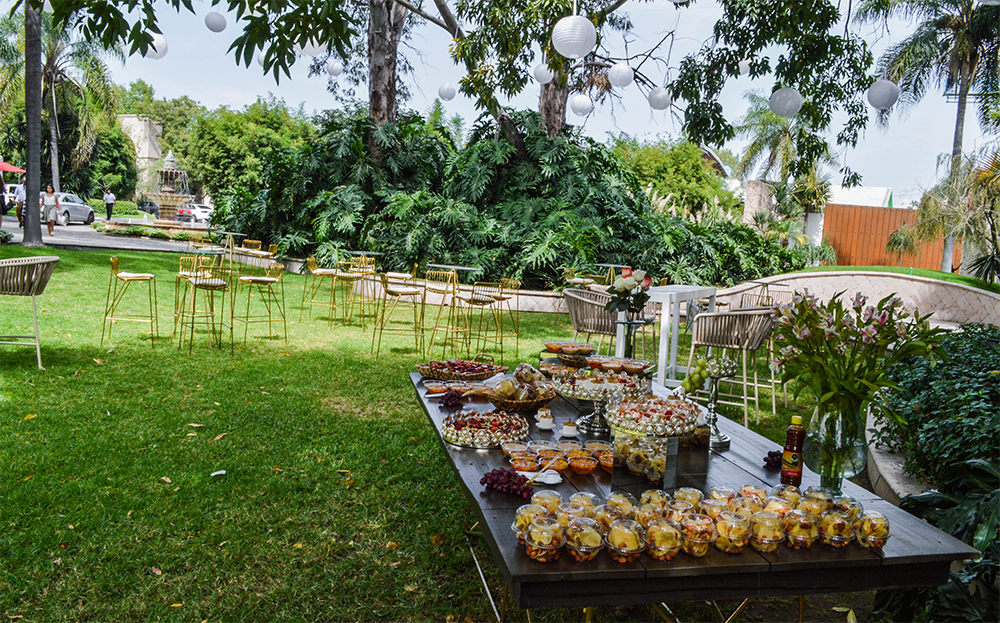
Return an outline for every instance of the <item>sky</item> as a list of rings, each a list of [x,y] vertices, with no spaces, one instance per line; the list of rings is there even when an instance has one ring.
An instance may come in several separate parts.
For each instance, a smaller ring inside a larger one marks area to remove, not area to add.
[[[203,16],[215,9],[207,2],[195,0],[196,15],[184,10],[178,13],[165,6],[159,13],[161,29],[168,42],[168,53],[158,61],[133,55],[122,65],[113,59],[109,63],[115,82],[124,85],[140,78],[153,86],[157,98],[173,98],[186,95],[211,109],[224,105],[237,110],[272,92],[294,108],[303,105],[307,113],[340,106],[328,91],[326,76],[308,77],[309,57],[302,57],[292,68],[291,77],[282,77],[279,84],[254,63],[249,68],[238,65],[228,47],[236,35],[235,14],[227,14],[228,28],[218,35],[206,29]],[[956,104],[947,102],[941,91],[930,91],[918,105],[904,115],[894,114],[887,129],[877,127],[873,119],[856,148],[840,154],[840,160],[862,175],[865,186],[892,187],[897,208],[917,199],[940,178],[936,169],[939,154],[950,153],[956,117]],[[688,8],[677,8],[666,0],[645,3],[627,2],[619,12],[629,13],[635,26],[628,45],[634,51],[651,45],[672,29],[677,32],[668,65],[676,70],[681,57],[703,45],[722,10],[714,0],[700,0]],[[620,101],[598,105],[586,119],[568,113],[568,122],[582,126],[585,133],[600,141],[606,141],[609,134],[623,132],[646,139],[679,136],[681,127],[676,115],[682,110],[653,111],[635,84],[622,90]],[[431,108],[440,85],[447,82],[457,85],[463,73],[448,55],[449,35],[437,25],[426,24],[416,28],[409,44],[423,54],[408,53],[415,72],[407,78],[413,97],[404,107],[426,113]],[[743,93],[754,88],[769,93],[773,84],[769,77],[730,79],[720,100],[731,123],[747,111]],[[894,21],[887,29],[869,27],[860,33],[872,44],[875,56],[912,33],[912,25]],[[964,146],[967,152],[991,139],[981,129],[971,104],[966,118]],[[459,114],[468,125],[479,115],[472,100],[460,94],[445,105],[448,116]],[[537,108],[539,87],[533,83],[507,104],[516,108]],[[610,53],[621,55],[625,48],[620,34],[610,34],[603,43]],[[745,142],[732,141],[726,147],[739,155]],[[655,79],[666,80],[665,69],[658,75],[646,74]],[[357,92],[364,98],[367,89],[362,86]]]

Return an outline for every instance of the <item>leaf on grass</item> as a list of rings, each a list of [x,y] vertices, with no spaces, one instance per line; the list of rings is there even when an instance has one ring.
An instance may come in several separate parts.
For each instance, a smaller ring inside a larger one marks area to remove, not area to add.
[[[220,406],[222,405],[218,402],[214,402],[213,400],[213,404],[216,406]]]
[[[161,480],[168,484],[172,483],[172,480],[168,477],[161,477]]]
[[[66,335],[67,338],[72,338],[72,334],[68,333]]]
[[[226,433],[222,433],[213,438],[213,442],[217,442],[218,441],[229,434]]]
[[[197,435],[197,433],[195,432],[190,432],[186,434],[188,435],[186,436],[191,437],[196,437]]]
[[[442,544],[445,540],[445,536],[442,534],[435,534],[430,540],[432,546],[438,546]]]
[[[388,549],[397,549],[400,547],[397,543],[393,541],[389,541],[386,545],[387,550]]]
[[[407,585],[403,588],[408,592],[414,592],[418,591],[418,587],[414,585]]]
[[[170,607],[174,607],[174,608],[183,606],[183,603],[174,603],[169,606]]]
[[[853,609],[848,612],[846,619],[848,623],[857,623],[857,618],[853,610]]]
[[[194,423],[189,423],[188,425],[189,427],[198,428],[206,426],[204,424]]]
[[[29,480],[33,477],[33,473],[31,474],[30,474],[23,479],[23,482],[25,482]]]
[[[68,524],[68,528],[71,530],[75,529],[75,528],[73,524]]]
[[[273,473],[278,473],[282,471],[282,470],[280,466],[275,465],[272,469]]]
[[[28,413],[23,419],[28,420],[32,419],[38,416],[37,415],[37,414],[32,413]]]
[[[834,612],[842,613],[846,613],[850,611],[851,609],[847,607],[837,606],[836,606],[832,608],[833,613]]]
[[[296,548],[301,548],[304,546],[300,543],[296,543],[291,547]]]
[[[223,541],[218,544],[218,547],[222,547],[228,543],[228,541]]]
[[[153,574],[158,576],[162,575],[162,571],[158,568],[154,567],[151,568]]]
[[[79,376],[81,372],[80,370],[76,370],[74,373],[74,377],[79,377]]]
[[[280,354],[283,356],[291,356],[291,353],[287,352],[281,352]]]
[[[354,480],[353,479],[349,479],[347,480],[342,482],[341,485],[342,483],[345,487],[349,488],[352,483],[353,485]]]
[[[414,436],[414,437],[409,438],[414,442],[419,442],[418,438]]]
[[[161,400],[161,402],[165,402],[170,399],[170,395],[166,396]]]
[[[105,360],[101,359],[94,358],[93,361],[98,364],[102,364],[105,363]]]

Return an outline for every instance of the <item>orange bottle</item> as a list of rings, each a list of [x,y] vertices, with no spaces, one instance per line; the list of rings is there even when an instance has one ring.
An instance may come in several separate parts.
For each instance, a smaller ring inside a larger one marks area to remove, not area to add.
[[[792,425],[787,429],[785,445],[783,451],[780,478],[780,483],[797,486],[801,485],[803,467],[802,452],[806,432],[802,425],[802,416],[793,415],[791,419]]]

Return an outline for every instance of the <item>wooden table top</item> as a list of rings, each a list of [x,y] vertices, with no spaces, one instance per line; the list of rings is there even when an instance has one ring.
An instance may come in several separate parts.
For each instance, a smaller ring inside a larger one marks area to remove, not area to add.
[[[483,527],[483,535],[516,602],[521,608],[555,608],[634,604],[711,599],[736,599],[938,585],[946,582],[951,561],[978,557],[978,551],[852,483],[845,482],[844,493],[858,499],[866,509],[881,511],[890,520],[891,536],[881,554],[851,544],[838,550],[816,542],[810,550],[800,551],[781,545],[776,552],[761,553],[749,548],[740,555],[728,555],[712,547],[705,557],[695,558],[679,553],[672,561],[660,562],[644,554],[635,563],[623,564],[612,561],[604,551],[593,561],[581,563],[564,554],[555,562],[543,564],[529,558],[511,529],[516,509],[526,501],[479,485],[480,478],[491,469],[509,466],[500,448],[488,450],[461,448],[445,442],[441,436],[442,417],[455,411],[428,399],[420,373],[411,373],[411,380],[419,400],[452,463],[471,508]],[[678,455],[677,486],[690,486],[706,491],[713,486],[726,486],[736,489],[748,483],[769,489],[779,483],[779,471],[765,468],[762,460],[768,451],[780,449],[775,443],[721,416],[719,428],[732,438],[732,448],[723,452],[681,448]],[[577,491],[590,491],[604,498],[611,492],[611,475],[600,469],[585,477],[567,471],[562,484],[535,486],[557,490],[566,499]],[[558,398],[549,404],[559,431],[562,423],[581,415],[571,401]],[[530,440],[556,439],[559,433],[536,429],[533,416],[528,416]],[[819,476],[806,468],[801,488],[819,484]],[[467,403],[465,407],[487,412],[493,407],[486,401]]]

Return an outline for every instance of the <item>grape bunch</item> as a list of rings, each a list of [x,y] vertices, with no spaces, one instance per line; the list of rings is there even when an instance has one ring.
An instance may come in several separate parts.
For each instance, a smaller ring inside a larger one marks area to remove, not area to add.
[[[778,451],[769,451],[764,458],[764,462],[766,467],[771,468],[780,468],[782,460],[782,452]]]
[[[480,484],[499,491],[516,495],[526,500],[531,498],[533,493],[533,488],[525,483],[529,480],[513,470],[499,468],[491,471],[485,474],[480,481]]]
[[[708,371],[708,362],[704,360],[700,360],[695,363],[693,368],[689,370],[681,385],[687,394],[693,394],[704,385],[705,380],[708,378],[707,369]]]
[[[461,406],[462,402],[463,393],[457,390],[449,389],[442,396],[441,401],[441,405],[445,407],[454,407]]]

